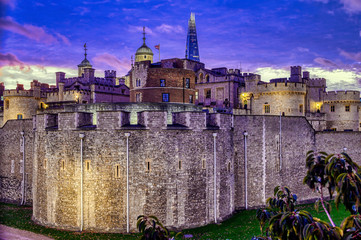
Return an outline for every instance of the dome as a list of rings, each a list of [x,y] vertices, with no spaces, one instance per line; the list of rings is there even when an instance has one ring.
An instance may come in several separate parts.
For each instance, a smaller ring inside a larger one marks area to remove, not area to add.
[[[85,58],[78,66],[79,67],[92,67],[92,66],[89,61]]]
[[[153,55],[153,53],[151,49],[144,43],[140,48],[137,49],[139,50],[137,50],[135,55]]]

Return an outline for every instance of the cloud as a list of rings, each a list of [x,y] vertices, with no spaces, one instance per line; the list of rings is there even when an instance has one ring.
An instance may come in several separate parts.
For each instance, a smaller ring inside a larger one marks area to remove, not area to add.
[[[63,35],[59,33],[56,33],[56,36],[60,39],[67,45],[71,45],[71,44],[68,38]]]
[[[308,48],[298,47],[297,46],[297,50],[300,52],[304,52],[305,54],[305,52],[309,52],[309,49]]]
[[[58,39],[54,36],[46,32],[43,28],[28,24],[26,24],[22,25],[16,22],[13,18],[9,17],[2,17],[4,18],[0,18],[0,29],[6,30],[26,37],[37,42],[45,43],[46,44],[50,44],[57,43]],[[59,34],[58,36],[61,40],[67,44],[69,44],[69,40],[66,39],[63,35]]]
[[[156,26],[156,30],[159,32],[166,33],[184,33],[184,31],[183,27],[179,25],[173,26],[165,24],[163,24],[157,27]]]
[[[77,7],[72,14],[73,15],[77,15],[84,16],[85,14],[90,12],[90,9],[85,7]]]
[[[353,61],[361,62],[361,52],[354,53],[343,51],[345,50],[339,49],[340,55],[348,59],[355,60]]]
[[[0,0],[0,3],[4,5],[8,5],[11,7],[9,8],[15,9],[16,5],[16,0]]]
[[[314,62],[319,64],[325,67],[333,68],[337,68],[338,66],[337,64],[332,61],[325,58],[317,57],[319,58],[315,58],[314,61]]]
[[[61,68],[50,66],[33,65],[29,65],[27,71],[22,70],[17,66],[4,66],[0,67],[0,71],[1,81],[5,83],[6,89],[12,89],[16,88],[17,83],[23,84],[26,89],[30,89],[30,82],[35,79],[43,83],[47,83],[52,85],[56,85],[56,77],[55,73],[60,71],[66,73],[66,77],[73,77],[77,76],[77,70],[68,68]]]
[[[24,70],[27,65],[22,62],[14,55],[10,53],[4,54],[0,53],[0,67],[5,66],[19,66],[20,70]]]
[[[114,68],[117,70],[122,72],[127,71],[130,69],[130,63],[128,59],[119,59],[115,56],[111,54],[107,53],[103,53],[105,54],[98,55],[92,59],[96,64],[100,64],[102,63]]]
[[[143,32],[143,26],[129,26],[128,31],[133,33],[136,32]],[[146,27],[145,26],[145,30],[146,34],[150,35],[154,35],[154,33],[150,28]]]
[[[351,13],[351,14],[361,12],[361,1],[359,0],[340,0],[340,3],[342,3],[344,8],[346,12]]]

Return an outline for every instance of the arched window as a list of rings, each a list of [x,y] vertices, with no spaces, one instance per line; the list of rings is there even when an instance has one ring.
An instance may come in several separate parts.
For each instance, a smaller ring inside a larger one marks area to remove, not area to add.
[[[209,83],[209,75],[207,73],[206,78],[206,82]]]
[[[23,115],[21,114],[17,114],[17,119],[23,119]]]
[[[7,98],[5,101],[5,109],[9,109],[9,100]]]
[[[202,84],[203,81],[203,73],[200,73],[199,75],[199,79]]]

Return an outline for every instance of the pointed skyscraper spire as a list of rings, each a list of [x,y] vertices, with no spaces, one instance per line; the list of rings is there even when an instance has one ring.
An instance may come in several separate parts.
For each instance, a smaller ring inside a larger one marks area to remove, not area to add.
[[[187,60],[188,59],[196,61],[200,61],[198,45],[196,29],[195,18],[195,14],[193,13],[192,12],[189,20],[188,23],[188,30],[186,48],[186,52],[185,56]]]

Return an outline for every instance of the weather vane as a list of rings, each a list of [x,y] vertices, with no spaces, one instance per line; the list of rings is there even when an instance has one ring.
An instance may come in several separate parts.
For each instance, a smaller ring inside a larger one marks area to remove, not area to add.
[[[84,53],[86,59],[87,54],[86,51],[87,51],[86,44],[85,42],[84,46],[85,54]]]

